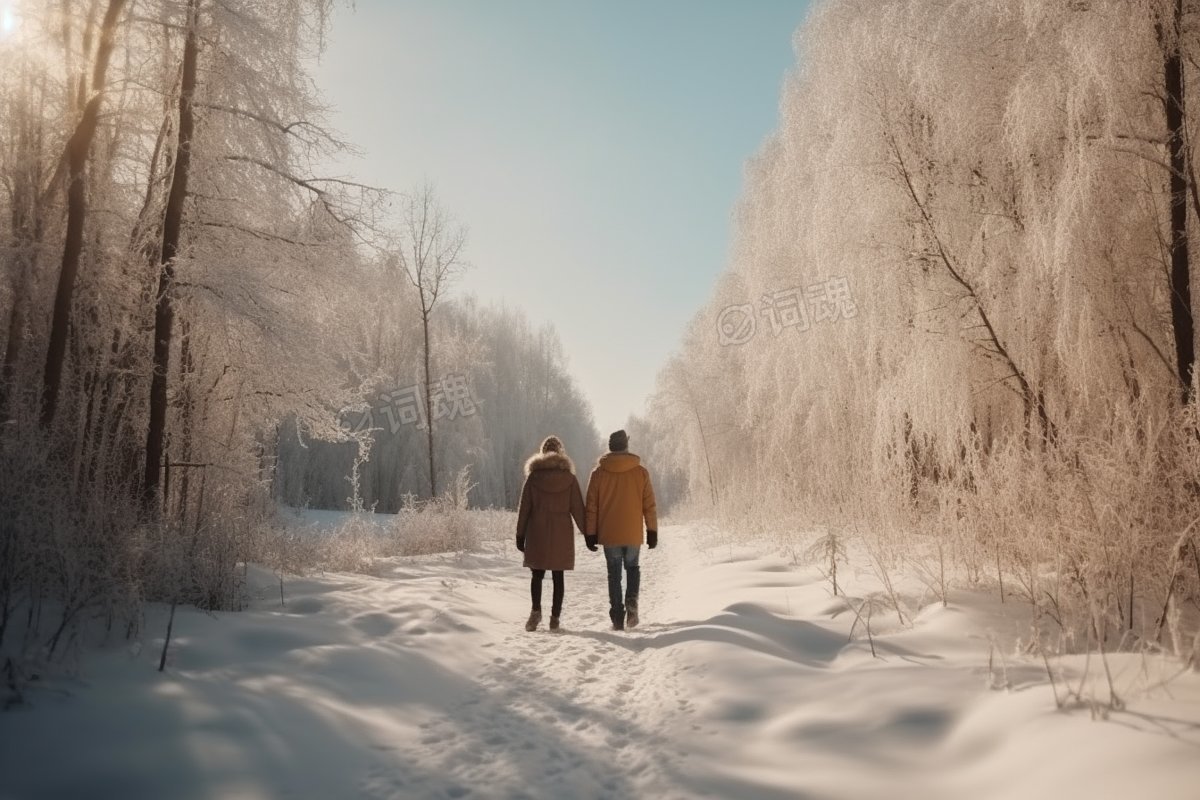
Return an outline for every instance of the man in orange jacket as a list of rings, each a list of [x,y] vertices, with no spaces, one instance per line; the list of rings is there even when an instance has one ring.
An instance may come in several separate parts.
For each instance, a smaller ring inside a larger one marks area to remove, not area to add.
[[[628,452],[628,436],[623,429],[610,435],[608,453],[601,457],[590,475],[586,495],[586,521],[585,540],[589,549],[596,552],[598,544],[603,546],[607,565],[610,602],[610,618],[615,631],[638,625],[638,600],[640,585],[639,553],[643,541],[643,521],[645,526],[645,541],[650,550],[657,546],[657,522],[655,498],[649,473],[641,464],[639,456]],[[622,568],[628,576],[627,588],[622,598]]]

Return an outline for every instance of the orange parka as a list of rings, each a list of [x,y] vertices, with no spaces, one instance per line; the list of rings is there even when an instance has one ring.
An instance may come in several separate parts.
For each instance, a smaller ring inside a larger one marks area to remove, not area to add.
[[[643,545],[645,530],[657,530],[656,502],[649,472],[641,465],[639,456],[626,452],[610,452],[601,457],[590,475],[586,496],[586,534],[599,536],[599,544],[610,547]]]

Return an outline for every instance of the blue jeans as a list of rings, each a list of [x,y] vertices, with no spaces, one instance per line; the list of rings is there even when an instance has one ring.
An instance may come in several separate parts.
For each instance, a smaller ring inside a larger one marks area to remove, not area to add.
[[[639,546],[625,546],[613,547],[605,546],[604,551],[607,567],[610,602],[610,616],[615,620],[624,616],[626,606],[637,607],[640,585]],[[628,575],[628,584],[624,597],[622,599],[622,566]]]

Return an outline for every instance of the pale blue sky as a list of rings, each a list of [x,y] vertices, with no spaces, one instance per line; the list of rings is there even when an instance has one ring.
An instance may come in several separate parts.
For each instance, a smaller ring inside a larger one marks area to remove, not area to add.
[[[457,289],[524,309],[536,326],[549,321],[559,330],[573,372],[591,401],[602,433],[621,427],[631,412],[640,412],[660,369],[727,260],[733,206],[740,189],[743,164],[775,126],[781,82],[794,62],[791,36],[808,11],[808,0],[357,0],[355,9],[338,9],[317,79],[333,108],[333,124],[365,152],[344,169],[367,182],[401,191],[429,178],[444,202],[471,229],[467,257],[474,266]]]

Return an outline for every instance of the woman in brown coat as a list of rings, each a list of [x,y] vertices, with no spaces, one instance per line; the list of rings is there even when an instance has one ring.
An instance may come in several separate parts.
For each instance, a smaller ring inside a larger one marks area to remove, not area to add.
[[[564,595],[564,570],[574,569],[574,531],[572,519],[582,534],[585,524],[585,509],[581,489],[574,472],[574,465],[565,453],[562,442],[554,435],[543,440],[539,453],[528,459],[525,468],[526,477],[518,510],[516,545],[524,554],[524,566],[532,570],[531,585],[532,610],[526,625],[526,631],[534,631],[542,619],[541,604],[542,585],[546,570],[552,571],[553,591],[550,630],[558,630]]]

